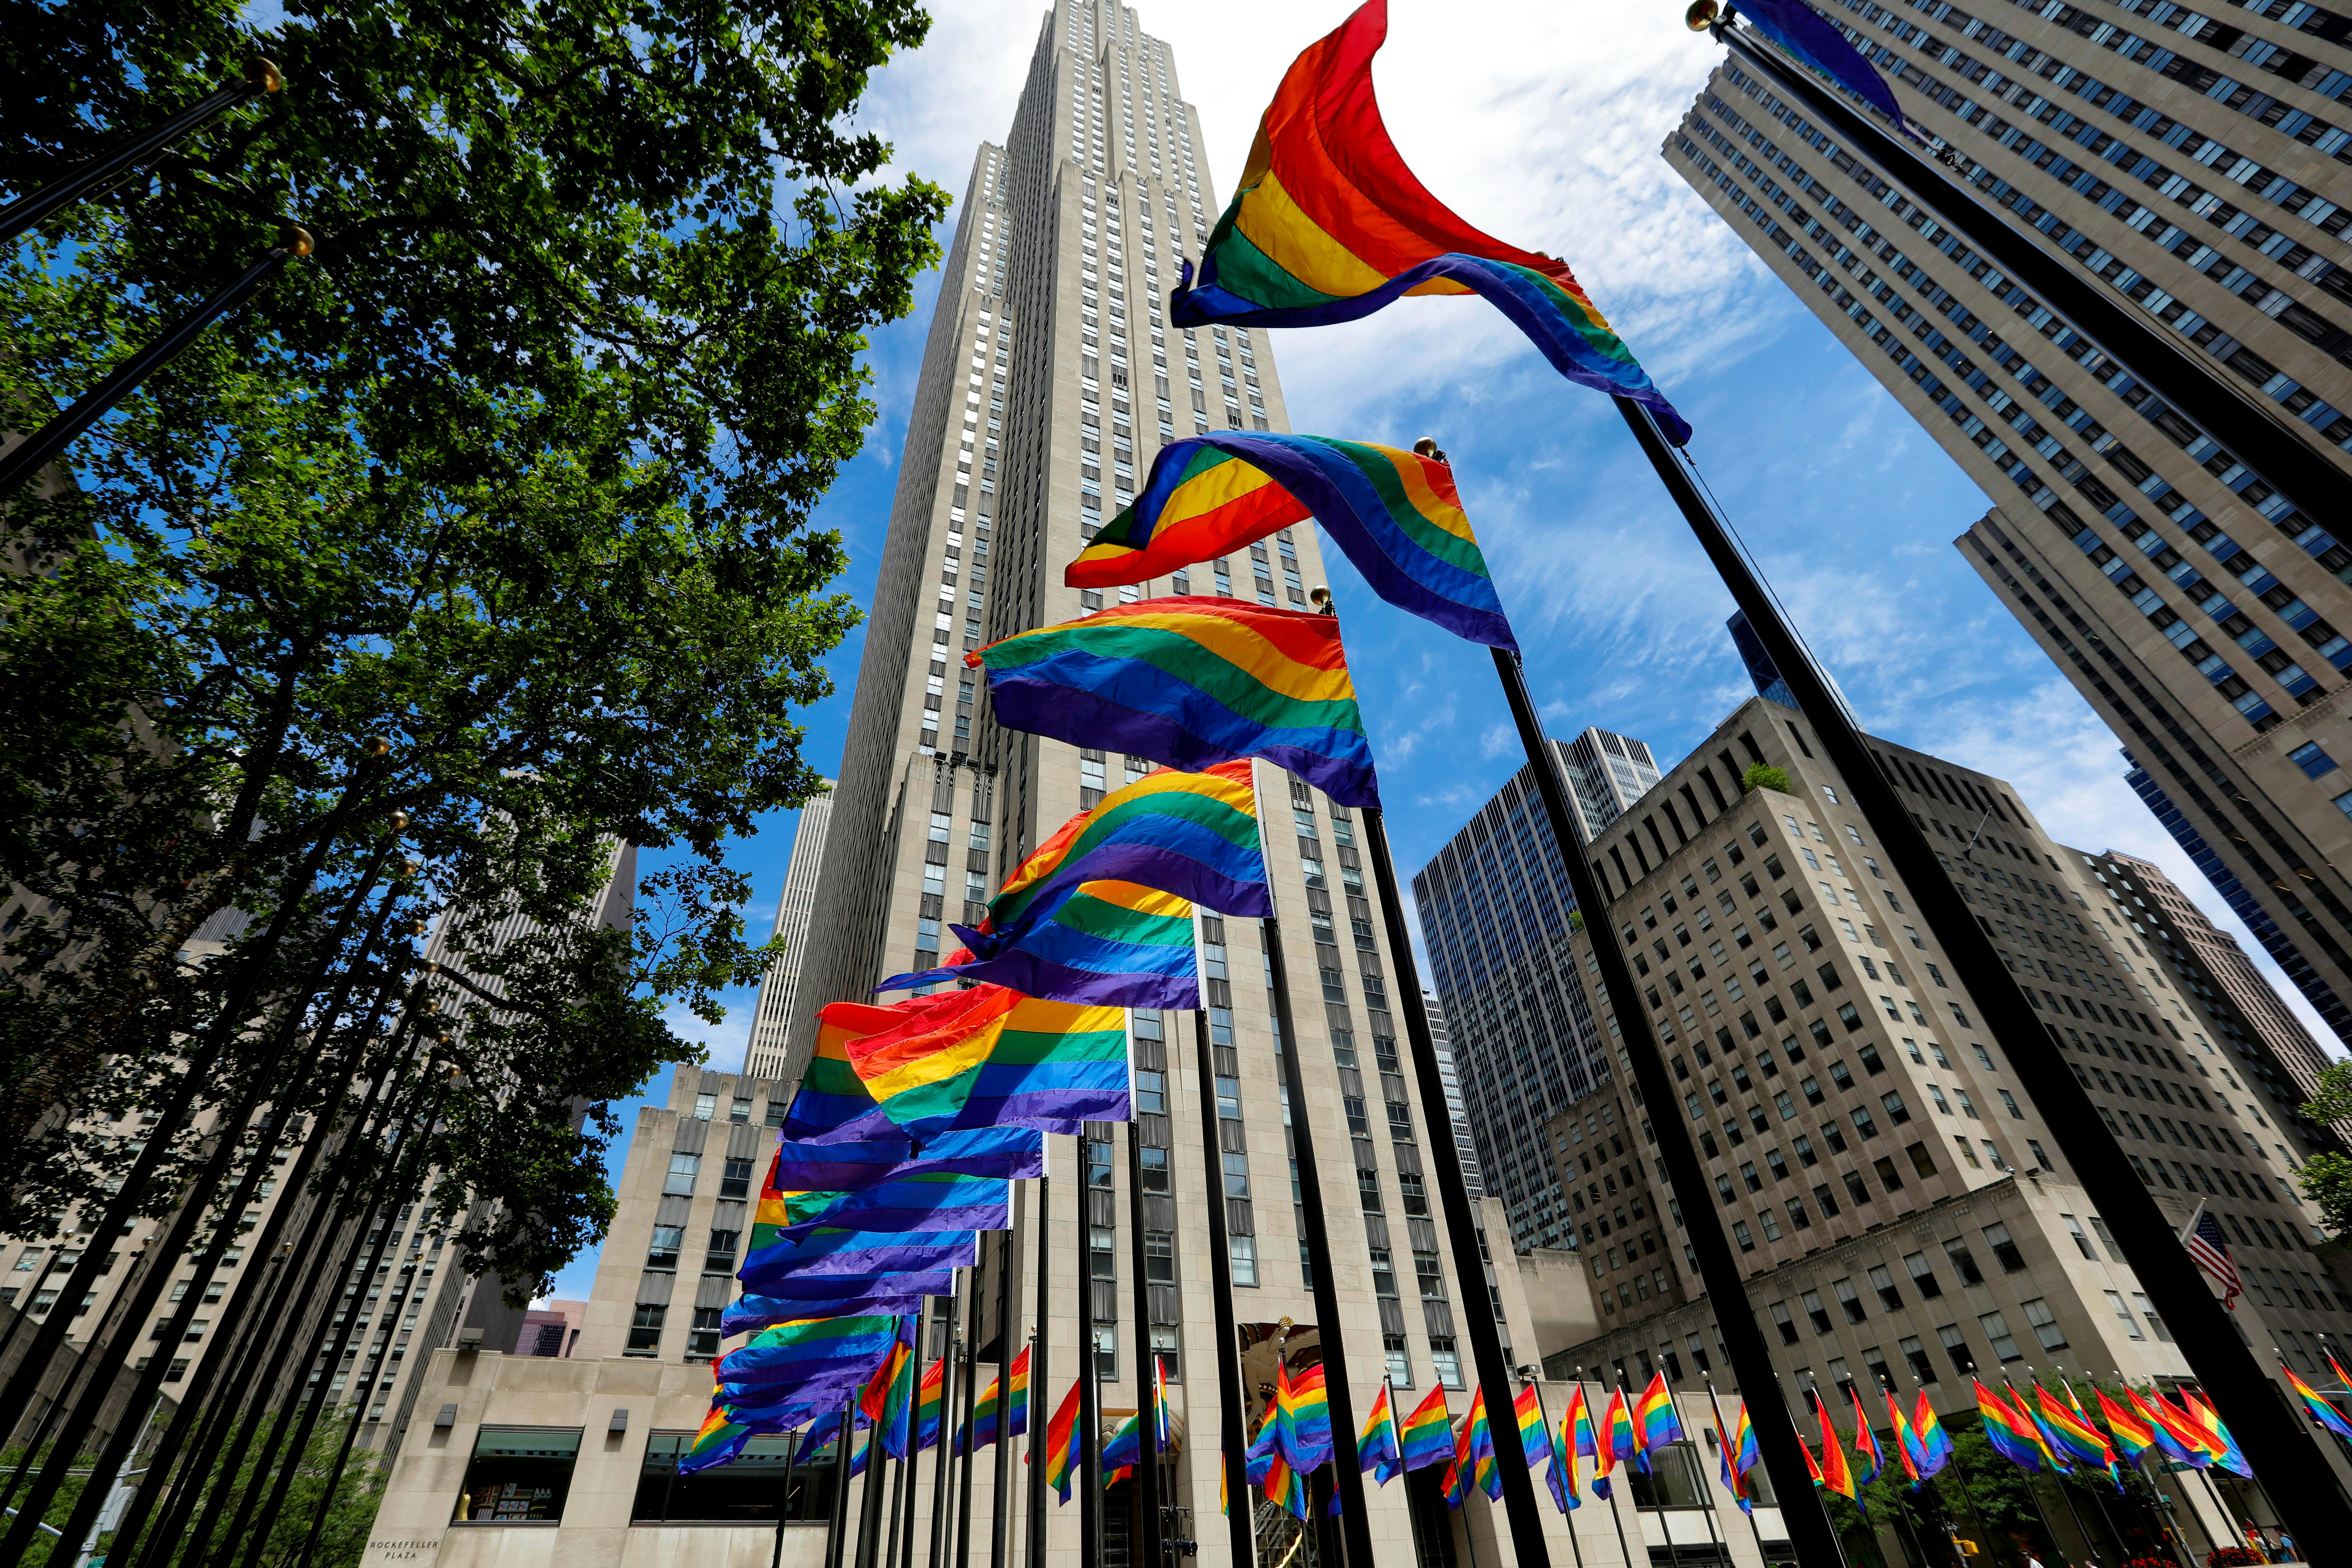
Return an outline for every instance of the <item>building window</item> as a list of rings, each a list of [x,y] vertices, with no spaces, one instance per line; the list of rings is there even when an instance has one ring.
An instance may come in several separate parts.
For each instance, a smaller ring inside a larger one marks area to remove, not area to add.
[[[693,1154],[672,1153],[664,1189],[665,1194],[672,1195],[692,1195],[698,1174],[700,1157]]]
[[[1393,1387],[1409,1388],[1413,1386],[1411,1362],[1406,1336],[1401,1333],[1388,1333],[1383,1336],[1385,1372]]]
[[[2317,779],[2335,770],[2338,766],[2317,742],[2308,742],[2286,753],[2288,760],[2294,763],[2305,772],[2307,777]]]
[[[2116,1318],[2122,1323],[2128,1337],[2134,1340],[2144,1340],[2146,1336],[2142,1332],[2121,1292],[2108,1289],[2105,1293]]]
[[[1165,1114],[1165,1076],[1160,1072],[1139,1070],[1133,1074],[1134,1110],[1143,1113]]]
[[[631,1520],[644,1523],[775,1521],[781,1505],[784,1520],[809,1523],[830,1519],[838,1464],[837,1437],[828,1439],[813,1456],[791,1464],[789,1495],[783,1487],[788,1465],[803,1434],[751,1436],[735,1460],[688,1477],[677,1474],[677,1458],[693,1445],[695,1433],[657,1431],[650,1436],[641,1467]]]
[[[715,1115],[717,1100],[716,1094],[698,1094],[693,1113],[694,1119],[706,1121],[711,1121]]]
[[[1117,1234],[1113,1226],[1095,1226],[1089,1227],[1090,1274],[1092,1279],[1108,1280],[1117,1279],[1116,1256]]]
[[[1447,1295],[1441,1260],[1435,1252],[1415,1249],[1413,1253],[1414,1265],[1421,1296],[1424,1299],[1444,1300]]]
[[[1465,1386],[1459,1355],[1454,1339],[1449,1336],[1433,1336],[1430,1342],[1434,1373],[1439,1383],[1449,1389],[1461,1389]]]
[[[2021,1308],[2043,1350],[2057,1350],[2066,1348],[2068,1342],[2046,1299],[2036,1299],[2021,1302]]]
[[[1998,1311],[1979,1314],[1979,1321],[1999,1360],[2003,1363],[2021,1359],[2021,1352],[2009,1331],[2003,1313]]]
[[[1172,1283],[1177,1279],[1173,1233],[1166,1231],[1147,1230],[1144,1234],[1146,1279],[1154,1283]]]
[[[748,1123],[751,1114],[751,1101],[750,1098],[742,1096],[735,1096],[731,1101],[730,1118],[730,1122],[740,1123]]]
[[[2022,1271],[2027,1266],[2021,1253],[2003,1224],[1997,1223],[1982,1228],[1982,1234],[2006,1273]]]
[[[674,1269],[677,1264],[685,1227],[656,1225],[652,1229],[652,1237],[646,1259],[647,1267]]]
[[[735,1271],[737,1253],[740,1246],[740,1231],[714,1229],[709,1236],[703,1272],[710,1274],[731,1274]]]
[[[753,1163],[752,1160],[728,1158],[723,1163],[721,1183],[719,1194],[721,1198],[739,1199],[748,1198]]]
[[[1169,1384],[1174,1384],[1181,1383],[1181,1359],[1178,1329],[1172,1326],[1160,1326],[1150,1329],[1150,1338],[1153,1354],[1162,1370],[1162,1373]]]
[[[706,1361],[719,1354],[720,1351],[723,1308],[698,1308],[693,1310],[692,1329],[689,1334],[686,1357],[689,1362]]]
[[[1102,1378],[1116,1381],[1118,1376],[1118,1324],[1096,1324],[1093,1329],[1096,1345],[1097,1373]]]
[[[657,1353],[661,1332],[666,1321],[667,1306],[659,1304],[642,1304],[635,1307],[625,1351],[626,1354],[649,1356]]]
[[[484,1427],[479,1430],[453,1517],[454,1521],[489,1523],[555,1522],[561,1520],[581,1440],[581,1428]]]
[[[1256,1287],[1258,1283],[1256,1253],[1254,1236],[1231,1236],[1229,1239],[1229,1255],[1233,1282],[1236,1286]]]

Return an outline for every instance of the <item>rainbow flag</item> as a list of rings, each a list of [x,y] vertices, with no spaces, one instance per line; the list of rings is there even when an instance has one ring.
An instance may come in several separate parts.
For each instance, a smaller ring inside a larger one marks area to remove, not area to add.
[[[1711,1418],[1717,1436],[1719,1464],[1719,1479],[1725,1489],[1732,1495],[1743,1513],[1753,1516],[1753,1503],[1745,1486],[1744,1474],[1734,1463],[1735,1447],[1732,1439],[1724,1428],[1719,1408],[1715,1405],[1710,1394]]]
[[[2184,1442],[2192,1441],[2205,1455],[2210,1465],[2221,1466],[2228,1449],[2199,1417],[2184,1389],[2168,1399],[2159,1391],[2149,1397],[2174,1419],[2176,1432],[2183,1437]]]
[[[1379,805],[1372,757],[1335,617],[1211,596],[1171,596],[1112,606],[1076,621],[1016,634],[966,655],[966,663],[984,667],[997,719],[1007,727],[1075,743],[1118,749],[1179,769],[1201,769],[1261,756],[1319,786],[1343,805]]]
[[[1189,261],[1171,299],[1171,321],[1184,329],[1221,321],[1275,326],[1314,326],[1360,319],[1408,294],[1477,292],[1501,310],[1570,381],[1648,405],[1676,446],[1687,441],[1690,428],[1660,394],[1563,262],[1507,245],[1470,226],[1434,198],[1406,167],[1384,127],[1375,98],[1370,66],[1386,34],[1385,0],[1369,0],[1345,24],[1303,53],[1287,71],[1265,115],[1232,202],[1209,237],[1196,281]]]
[[[2323,1351],[2323,1356],[2336,1377],[2339,1384],[2352,1389],[2352,1377],[2347,1377],[2342,1365],[2336,1362],[2331,1352]]]
[[[1360,1469],[1372,1473],[1378,1485],[1384,1486],[1403,1469],[1402,1439],[1392,1410],[1390,1384],[1384,1377],[1357,1441]]]
[[[1152,1356],[1152,1403],[1156,1448],[1162,1454],[1169,1452],[1173,1441],[1173,1423],[1164,1359],[1155,1352]]]
[[[1639,1397],[1634,1409],[1634,1423],[1639,1432],[1644,1460],[1650,1451],[1685,1439],[1677,1411],[1661,1373],[1654,1373],[1653,1379]]]
[[[1157,772],[1108,795],[1092,810],[1076,815],[1024,861],[1000,890],[980,929],[954,927],[970,953],[935,970],[887,978],[877,989],[886,991],[951,981],[992,981],[1046,999],[1105,1006],[1190,1009],[1199,1006],[1191,903],[1229,915],[1263,916],[1271,913],[1249,763],[1240,761],[1193,773]]]
[[[737,1274],[746,1291],[770,1295],[787,1293],[782,1288],[789,1279],[827,1276],[882,1277],[896,1273],[914,1274],[971,1267],[977,1259],[977,1237],[971,1230],[877,1231],[821,1226],[796,1237],[751,1248]]]
[[[1402,1468],[1410,1472],[1447,1461],[1452,1456],[1453,1440],[1451,1418],[1444,1388],[1442,1384],[1433,1389],[1415,1407],[1404,1423],[1401,1443]]]
[[[1280,1423],[1286,1459],[1296,1469],[1306,1474],[1332,1460],[1334,1449],[1324,1369],[1319,1363],[1291,1378],[1284,1368],[1277,1372],[1277,1398],[1281,1405]]]
[[[945,1358],[934,1361],[923,1373],[919,1385],[916,1408],[916,1448],[918,1452],[932,1447],[940,1441],[942,1429]]]
[[[996,1442],[1002,1426],[1007,1439],[1026,1435],[1030,1350],[1025,1345],[1011,1364],[1008,1389],[1006,1369],[1001,1369],[976,1400],[969,1426],[960,1433],[956,1452],[977,1451]]]
[[[1131,1415],[1120,1423],[1105,1447],[1102,1457],[1106,1489],[1133,1475],[1141,1459],[1140,1431],[1138,1415]]]
[[[2107,1441],[2079,1412],[2054,1399],[2035,1379],[2032,1386],[2042,1428],[2052,1441],[2060,1446],[2071,1459],[2103,1469],[2115,1477],[2113,1450]]]
[[[1943,1426],[1924,1389],[1918,1394],[1913,1418],[1914,1426],[1928,1456],[1928,1463],[1921,1467],[1922,1479],[1931,1479],[1949,1463],[1954,1448],[1952,1440]]]
[[[1469,1459],[1471,1480],[1493,1500],[1500,1500],[1501,1488],[1497,1462],[1481,1386],[1475,1390],[1472,1404],[1463,1429],[1463,1447],[1457,1449],[1457,1462],[1465,1452]]]
[[[1858,1387],[1852,1387],[1849,1392],[1857,1423],[1854,1448],[1856,1457],[1864,1461],[1864,1472],[1855,1478],[1857,1487],[1869,1485],[1876,1479],[1885,1466],[1885,1458],[1859,1396]]]
[[[721,1337],[729,1338],[818,1316],[901,1315],[921,1310],[924,1296],[951,1294],[953,1271],[881,1277],[826,1276],[764,1281],[761,1287],[789,1292],[782,1295],[743,1295],[729,1304],[722,1313]]]
[[[1895,1451],[1913,1490],[1916,1490],[1925,1479],[1925,1468],[1929,1462],[1927,1448],[1889,1387],[1883,1391],[1896,1435]]]
[[[1562,1463],[1569,1498],[1568,1508],[1573,1509],[1582,1505],[1579,1492],[1580,1462],[1596,1457],[1596,1446],[1591,1415],[1580,1382],[1574,1383],[1559,1427],[1555,1446],[1556,1463]]]
[[[911,1162],[936,1170],[1015,1179],[1043,1174],[1043,1139],[1028,1129],[1007,1127],[970,1128],[926,1138],[919,1152],[912,1137],[890,1119],[863,1083],[847,1055],[847,1030],[821,1028],[814,1050],[786,1114],[769,1184],[780,1190],[855,1190],[887,1178]]]
[[[1067,1504],[1079,1453],[1078,1415],[1080,1407],[1080,1384],[1076,1380],[1049,1421],[1046,1430],[1045,1479],[1057,1491],[1060,1503]]]
[[[2212,1405],[2197,1393],[2183,1390],[2183,1402],[2211,1440],[2220,1446],[2215,1463],[2231,1473],[2243,1477],[2252,1477],[2251,1468],[2236,1441]]]
[[[2008,1405],[2024,1419],[2040,1453],[2044,1468],[2058,1475],[2070,1475],[2074,1468],[2072,1458],[2036,1411],[2032,1404],[2004,1377]]]
[[[1543,1410],[1538,1385],[1528,1382],[1516,1397],[1514,1410],[1524,1460],[1531,1471],[1538,1455],[1550,1454],[1553,1461],[1547,1468],[1547,1479],[1557,1507],[1565,1514],[1569,1507],[1562,1488],[1563,1479],[1555,1447],[1555,1436]]]
[[[2158,1452],[2166,1460],[2202,1469],[2210,1468],[2212,1459],[2202,1435],[2185,1426],[2179,1415],[2158,1398],[2149,1398],[2127,1388],[2125,1392],[2126,1400],[2147,1425]]]
[[[699,1430],[678,1460],[678,1473],[688,1475],[734,1459],[752,1434],[751,1426],[737,1421],[724,1402],[723,1380],[718,1377],[714,1362],[714,1384],[711,1405]]]
[[[1621,1386],[1614,1389],[1604,1424],[1611,1463],[1622,1462],[1645,1474],[1649,1471],[1647,1457],[1640,1443],[1640,1433],[1624,1389]]]
[[[1459,1458],[1450,1456],[1445,1472],[1441,1479],[1442,1494],[1449,1510],[1460,1510],[1466,1500],[1466,1489],[1464,1483],[1465,1469]]]
[[[821,1041],[837,1036],[856,1072],[888,1117],[923,1139],[1014,1125],[1076,1136],[1085,1121],[1129,1119],[1126,1018],[1122,1008],[1039,1000],[992,984],[880,1005],[836,1002],[821,1010]]]
[[[2314,1389],[2282,1361],[2280,1368],[2314,1424],[2339,1437],[2352,1441],[2352,1425],[2330,1401]]]
[[[1273,1464],[1280,1457],[1279,1397],[1277,1394],[1270,1396],[1255,1435],[1245,1448],[1245,1479],[1253,1488],[1263,1484]]]
[[[925,1173],[889,1181],[856,1192],[764,1192],[754,1213],[755,1247],[795,1240],[826,1227],[877,1232],[1009,1228],[1011,1184],[1001,1178]]]
[[[2031,1421],[2017,1413],[1979,1380],[1973,1380],[1977,1404],[1986,1436],[2000,1455],[2030,1472],[2042,1470],[2043,1450]]]
[[[890,1313],[871,1315],[805,1317],[771,1326],[712,1363],[720,1384],[755,1395],[760,1403],[772,1403],[805,1393],[829,1389],[836,1393],[866,1383],[904,1341],[903,1318]]]
[[[1433,458],[1372,443],[1281,433],[1210,433],[1162,447],[1137,501],[1114,518],[1065,570],[1066,586],[1095,587],[1138,583],[1234,552],[1286,525],[1312,519],[1321,525],[1381,598],[1473,641],[1510,649],[1517,648],[1483,555],[1463,510],[1449,466]]]
[[[911,1419],[916,1400],[915,1361],[911,1341],[913,1319],[903,1320],[909,1326],[867,1384],[859,1405],[874,1426],[882,1452],[893,1458],[908,1458],[910,1452]]]
[[[2114,1438],[2120,1459],[2125,1463],[2137,1465],[2145,1453],[2156,1446],[2154,1434],[2148,1424],[2129,1409],[2112,1401],[2105,1393],[2095,1386],[2095,1394],[2102,1417]]]
[[[1308,1503],[1304,1475],[1290,1467],[1277,1452],[1273,1458],[1265,1480],[1265,1494],[1268,1500],[1281,1507],[1303,1522],[1308,1518]]]
[[[1819,1465],[1818,1483],[1825,1489],[1843,1495],[1850,1500],[1857,1500],[1855,1485],[1847,1457],[1817,1388],[1811,1392],[1819,1425],[1822,1450]]]

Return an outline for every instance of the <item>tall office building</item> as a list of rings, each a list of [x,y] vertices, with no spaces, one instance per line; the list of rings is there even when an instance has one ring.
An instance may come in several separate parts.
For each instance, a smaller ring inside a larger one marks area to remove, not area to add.
[[[1540,1136],[1541,1121],[1611,1076],[1586,990],[1566,951],[1576,907],[1530,769],[1523,767],[1413,879],[1414,894],[1486,1186],[1505,1204],[1514,1251],[1575,1246],[1565,1199]],[[1571,742],[1551,742],[1571,784],[1569,796],[1588,837],[1599,834],[1658,782],[1659,771],[1645,743],[1590,728]]]
[[[1546,1357],[1554,1373],[1576,1366],[1677,1379],[1713,1370],[1722,1348],[1682,1225],[1695,1198],[1664,1192],[1643,1131],[1651,1115],[1686,1117],[1748,1278],[1746,1308],[1766,1327],[1788,1394],[1816,1385],[1840,1409],[1848,1387],[1925,1387],[1938,1411],[1972,1411],[1969,1376],[2059,1364],[2162,1381],[2189,1371],[2009,1064],[2019,1052],[2058,1050],[2088,1090],[2124,1157],[2177,1225],[2201,1201],[2223,1221],[2240,1272],[2263,1287],[2237,1308],[2249,1335],[2316,1373],[2323,1341],[2352,1328],[2352,1310],[2314,1255],[2316,1212],[2291,1181],[2301,1160],[2333,1141],[2286,1122],[2242,1051],[2234,1016],[2141,896],[2142,866],[2053,841],[2007,782],[1877,739],[1868,743],[2045,1022],[2034,1038],[1998,1039],[1979,1024],[1979,1009],[1797,711],[1759,697],[1741,706],[1599,842],[1596,860],[1677,1092],[1675,1104],[1643,1107],[1621,1083],[1605,1083],[1550,1120],[1543,1138],[1556,1159],[1601,1310],[1599,1333]],[[1739,779],[1757,763],[1782,771],[1789,787],[1742,790]],[[2212,1494],[2192,1486],[2179,1504],[2212,1514]]]
[[[1287,427],[1266,335],[1243,328],[1169,329],[1163,301],[1182,256],[1200,253],[1217,212],[1194,110],[1180,96],[1174,58],[1129,9],[1094,0],[1058,0],[1045,18],[1007,139],[977,152],[934,310],[864,650],[798,997],[787,1077],[805,1059],[819,1004],[865,996],[882,977],[937,963],[946,923],[973,920],[1003,877],[1069,817],[1150,770],[1145,759],[1046,742],[998,727],[965,654],[992,637],[1085,615],[1110,595],[1063,587],[1062,568],[1130,498],[1162,445],[1202,431]],[[1201,920],[1213,1087],[1197,1081],[1192,1017],[1138,1012],[1131,1022],[1151,1321],[1135,1321],[1123,1133],[1052,1144],[1047,1222],[1027,1208],[1014,1235],[1024,1289],[1015,1337],[1044,1311],[1051,1349],[1032,1386],[1056,1401],[1078,1366],[1077,1288],[1091,1289],[1108,1410],[1133,1408],[1145,1348],[1168,1358],[1187,1432],[1174,1501],[1215,1520],[1218,1483],[1214,1369],[1206,1209],[1213,1193],[1226,1211],[1243,1323],[1316,1322],[1307,1271],[1330,1270],[1345,1322],[1320,1325],[1326,1345],[1341,1333],[1360,1400],[1383,1367],[1401,1388],[1461,1382],[1466,1353],[1457,1308],[1475,1283],[1455,1279],[1423,1148],[1431,1116],[1402,1059],[1391,988],[1400,983],[1354,816],[1262,763],[1257,794],[1307,1089],[1305,1104],[1284,1105],[1266,952],[1255,921]],[[1216,595],[1304,610],[1307,584],[1326,580],[1313,528],[1305,526],[1115,595]],[[1311,1131],[1330,1212],[1331,1251],[1308,1254],[1284,1122]],[[1408,1539],[1402,1488],[1372,1499],[1376,1533]],[[1198,1094],[1214,1093],[1221,1147],[1203,1155]],[[1076,1522],[1065,1513],[1052,1526],[1057,1551]]]
[[[2352,790],[2330,756],[2352,748],[2337,711],[2352,625],[2352,552],[2336,521],[2299,510],[2219,442],[1932,218],[1895,184],[1734,63],[1716,71],[1664,153],[2000,504],[1960,540],[1967,558],[2145,768],[2138,788],[2333,1029],[2352,1024]],[[1846,0],[1825,8],[1892,80],[1906,116],[1948,143],[1986,203],[2044,237],[2050,254],[2133,306],[2352,477],[2352,248],[2342,237],[2352,214],[2352,57],[2342,11],[2278,0],[2223,6],[2219,16],[2131,0],[2044,5],[1980,0],[1978,16],[1937,0],[1894,7]]]
[[[1458,1062],[1453,1047],[1451,1031],[1441,1002],[1435,993],[1424,988],[1423,995],[1432,1031],[1433,1047],[1444,1089],[1450,1123],[1454,1131],[1467,1188],[1475,1198],[1485,1197],[1483,1169],[1476,1152],[1475,1134],[1469,1121],[1466,1100],[1462,1091]]]
[[[780,1077],[796,1010],[795,1000],[806,954],[817,883],[833,808],[832,781],[827,780],[826,793],[811,799],[801,810],[771,939],[783,938],[786,952],[772,964],[761,983],[745,1056],[744,1075],[752,1078]]]

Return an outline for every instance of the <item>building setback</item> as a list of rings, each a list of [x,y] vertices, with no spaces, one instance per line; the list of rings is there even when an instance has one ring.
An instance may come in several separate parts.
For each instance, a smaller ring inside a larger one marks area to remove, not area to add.
[[[2086,1087],[2128,1162],[2177,1225],[2201,1201],[2225,1223],[2240,1268],[2267,1282],[2264,1299],[2238,1304],[2248,1334],[2317,1373],[2321,1339],[2352,1328],[2352,1303],[2324,1282],[2315,1218],[2290,1178],[2303,1159],[2333,1142],[2286,1117],[2260,1078],[2232,1068],[2244,1029],[2171,966],[2166,948],[2101,879],[2123,863],[2055,844],[2004,781],[1877,739],[1868,743],[2045,1021],[2034,1038],[1998,1040],[1978,1024],[1978,1009],[1797,711],[1759,697],[1740,707],[1598,843],[1596,858],[1680,1099],[1669,1107],[1643,1106],[1622,1077],[1567,1108],[1545,1128],[1600,1310],[1597,1335],[1546,1356],[1553,1376],[1580,1366],[1640,1382],[1660,1368],[1674,1379],[1715,1372],[1722,1352],[1684,1228],[1684,1204],[1663,1191],[1649,1119],[1687,1118],[1748,1279],[1747,1306],[1768,1329],[1790,1398],[1816,1384],[1842,1410],[1845,1387],[1926,1389],[1939,1412],[1972,1410],[1971,1378],[2058,1363],[2143,1380],[2186,1378],[2189,1369],[2007,1065],[2017,1052],[2059,1050]],[[1740,785],[1757,766],[1781,771],[1787,784]]]
[[[812,925],[817,882],[833,808],[832,781],[826,781],[826,791],[801,807],[772,937],[783,939],[786,950],[763,976],[746,1050],[744,1075],[755,1078],[775,1078],[782,1073]]]
[[[1486,1184],[1504,1202],[1514,1251],[1575,1247],[1575,1234],[1538,1131],[1541,1121],[1610,1076],[1587,992],[1564,946],[1576,908],[1531,773],[1524,766],[1413,879],[1414,895]],[[1570,799],[1589,839],[1613,821],[1659,779],[1656,763],[1643,742],[1590,728],[1572,742],[1552,743],[1571,784]]]
[[[2299,510],[2221,444],[1936,222],[1889,179],[1735,64],[1716,71],[1663,153],[1999,504],[1959,541],[1962,553],[2133,752],[2140,793],[2333,1030],[2352,1025],[2352,790],[2330,756],[2352,750],[2337,708],[2352,654],[2352,556],[2338,520]],[[1906,116],[1948,142],[1983,200],[2044,236],[2056,257],[2132,304],[2352,477],[2352,247],[2343,237],[2352,205],[2352,18],[2337,9],[2273,0],[2219,7],[2217,16],[2147,0],[1879,4],[1843,0],[1823,8],[1897,85]]]

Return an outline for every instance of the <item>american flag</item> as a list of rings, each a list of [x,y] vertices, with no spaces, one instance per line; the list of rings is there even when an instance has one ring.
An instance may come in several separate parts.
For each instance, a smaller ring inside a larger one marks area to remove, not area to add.
[[[2242,1280],[2230,1254],[2228,1239],[2217,1217],[2206,1210],[2202,1201],[2181,1236],[2182,1243],[2200,1267],[2224,1288],[2224,1308],[2234,1311],[2234,1303],[2242,1291]]]

